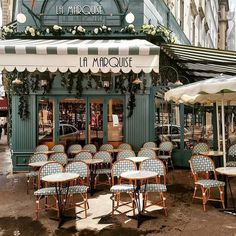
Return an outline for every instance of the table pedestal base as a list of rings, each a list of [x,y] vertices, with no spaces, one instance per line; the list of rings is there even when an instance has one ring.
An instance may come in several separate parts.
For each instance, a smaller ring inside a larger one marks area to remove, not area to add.
[[[236,209],[232,208],[227,208],[225,209],[221,209],[220,211],[225,213],[228,214],[235,216],[236,216]]]
[[[156,218],[158,217],[143,214],[143,213],[139,214],[138,214],[134,216],[128,216],[129,218],[137,220],[137,227],[139,228],[142,223],[147,220],[157,219]]]
[[[70,216],[64,215],[59,218],[56,218],[50,217],[51,220],[58,221],[58,228],[62,228],[60,227],[66,222],[73,219],[76,219],[76,216]]]

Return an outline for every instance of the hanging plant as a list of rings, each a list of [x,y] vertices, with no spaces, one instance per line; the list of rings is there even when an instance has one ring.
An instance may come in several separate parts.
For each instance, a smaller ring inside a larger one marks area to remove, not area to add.
[[[127,90],[127,89],[124,84],[124,83],[126,79],[126,77],[124,76],[122,77],[120,76],[116,78],[115,81],[115,88],[116,92],[119,92],[120,90],[121,94],[124,94]]]
[[[69,93],[71,93],[73,88],[74,81],[75,75],[71,73],[64,73],[63,75],[62,73],[62,78],[61,83],[62,87],[66,88]]]
[[[76,95],[80,97],[82,96],[83,90],[83,78],[84,78],[82,73],[79,73],[77,77],[76,84]]]

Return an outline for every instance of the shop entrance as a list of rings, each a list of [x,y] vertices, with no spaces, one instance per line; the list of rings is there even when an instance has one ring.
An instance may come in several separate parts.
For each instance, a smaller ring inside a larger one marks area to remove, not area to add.
[[[41,144],[46,143],[49,147],[57,143],[63,143],[67,149],[70,144],[78,143],[82,145],[82,146],[88,143],[93,143],[99,148],[104,143],[111,143],[115,146],[122,142],[124,137],[123,133],[124,127],[123,129],[124,106],[123,98],[115,97],[111,98],[107,96],[89,97],[83,98],[43,98],[38,101],[38,143]]]

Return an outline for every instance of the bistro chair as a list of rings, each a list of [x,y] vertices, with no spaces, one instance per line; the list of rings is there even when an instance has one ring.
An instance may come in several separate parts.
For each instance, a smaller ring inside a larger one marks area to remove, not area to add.
[[[34,192],[34,194],[36,197],[36,218],[38,221],[39,213],[40,209],[41,211],[40,204],[40,200],[43,199],[45,200],[44,204],[44,208],[47,210],[48,209],[52,209],[57,211],[58,213],[58,208],[56,194],[56,190],[55,186],[48,185],[50,184],[41,180],[45,176],[49,175],[63,172],[63,167],[60,163],[56,162],[49,162],[42,166],[39,170],[37,184],[38,189]],[[48,197],[52,197],[53,199],[53,203],[51,204],[47,201],[49,200]]]
[[[55,152],[57,153],[52,153],[49,158],[49,161],[55,161],[59,163],[64,166],[67,164],[68,160],[67,154],[63,152]]]
[[[72,187],[71,185],[68,190],[69,198],[68,207],[66,208],[67,210],[76,208],[75,207],[75,206],[81,208],[85,213],[85,219],[87,216],[87,211],[89,208],[87,193],[88,192],[89,180],[90,179],[89,174],[89,168],[87,164],[81,161],[76,161],[70,163],[66,165],[65,170],[65,172],[71,173],[75,173],[79,174],[79,181],[77,180],[72,183]],[[82,197],[82,201],[78,202],[75,202],[74,195],[78,195],[78,194]]]
[[[147,159],[140,163],[140,170],[149,171],[153,171],[157,173],[157,175],[154,181],[154,183],[148,181],[147,183],[142,185],[141,188],[142,193],[143,191],[144,197],[144,209],[154,205],[161,206],[164,211],[166,217],[167,215],[166,198],[164,195],[165,192],[167,192],[166,181],[166,169],[164,164],[160,159],[154,158],[156,159]],[[152,192],[152,197],[150,197],[150,196]],[[159,197],[155,194],[159,194]]]
[[[99,151],[111,151],[115,148],[110,144],[103,144],[99,149]]]
[[[143,148],[147,148],[145,149],[152,148],[156,148],[157,146],[158,145],[154,142],[146,142],[143,144]]]
[[[132,150],[132,146],[130,144],[126,143],[121,143],[118,147],[118,149],[125,150]]]
[[[49,147],[47,145],[43,144],[40,145],[39,145],[35,148],[35,152],[39,153],[43,153],[49,151]]]
[[[163,141],[165,142],[161,142],[159,146],[158,157],[158,158],[162,160],[166,167],[167,173],[168,171],[168,167],[171,166],[173,170],[174,168],[173,163],[171,158],[173,147],[173,143],[169,141]]]
[[[226,166],[229,167],[236,167],[236,144],[234,144],[230,146],[228,150],[227,157],[228,161],[227,159]]]
[[[72,158],[78,153],[82,150],[82,146],[79,144],[74,144],[70,145],[67,151],[67,154],[69,158]]]
[[[128,171],[132,171],[136,170],[136,165],[133,161],[126,159],[120,159],[122,160],[118,160],[113,164],[111,174],[111,181],[112,185],[110,189],[110,190],[112,194],[111,198],[112,202],[112,216],[113,216],[115,212],[122,213],[118,208],[123,207],[121,206],[126,206],[130,208],[133,210],[133,214],[135,214],[134,193],[134,185],[131,183],[123,183],[121,176],[121,173]],[[121,194],[129,194],[130,199],[129,201],[125,200],[127,201],[122,200],[121,195]],[[129,210],[125,212],[129,212],[131,210]]]
[[[134,151],[132,150],[121,150],[123,151],[119,151],[117,155],[117,160],[125,159],[126,158],[131,157],[135,157],[136,156]]]
[[[142,149],[138,152],[137,156],[139,157],[143,157],[156,158],[156,152],[150,149]]]
[[[206,205],[208,201],[217,201],[222,203],[222,207],[225,208],[224,199],[224,190],[225,182],[217,180],[217,177],[213,160],[209,157],[201,155],[193,155],[189,161],[191,170],[194,178],[194,187],[193,200],[194,198],[198,199],[202,199],[203,206],[203,210],[206,211]],[[211,190],[212,188],[216,188],[219,190],[220,198],[211,198]],[[197,191],[198,187],[200,187],[202,194],[202,196],[197,196]]]
[[[54,145],[51,149],[51,151],[60,152],[65,152],[65,148],[64,145],[60,144],[58,144]]]
[[[91,152],[93,154],[97,152],[97,147],[93,144],[87,144],[83,147],[83,151],[84,150]]]
[[[193,156],[195,154],[200,154],[204,152],[208,152],[209,151],[209,147],[207,143],[201,142],[199,143],[197,143],[193,148],[192,152]]]
[[[36,185],[36,181],[38,174],[38,170],[31,169],[29,172],[30,173],[26,173],[27,181],[27,195],[29,192],[29,187],[30,181],[32,178],[33,184],[34,187]],[[42,161],[46,161],[48,160],[48,156],[46,154],[40,153],[36,153],[32,155],[29,160],[29,163],[39,162]]]
[[[95,159],[99,159],[103,160],[103,162],[97,166],[96,172],[95,175],[95,185],[94,183],[95,189],[97,185],[106,184],[111,185],[111,174],[112,158],[110,153],[106,151],[100,151],[96,153],[95,154],[93,158]],[[102,175],[106,175],[107,177],[107,181],[101,181],[98,177]]]
[[[74,160],[75,161],[81,161],[91,159],[93,158],[92,154],[89,152],[84,151],[82,152],[81,152],[75,155]]]

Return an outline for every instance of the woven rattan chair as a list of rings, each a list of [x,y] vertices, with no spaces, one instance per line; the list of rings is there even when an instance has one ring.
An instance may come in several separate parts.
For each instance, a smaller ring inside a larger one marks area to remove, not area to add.
[[[68,160],[67,154],[63,152],[57,152],[52,154],[51,154],[49,158],[50,161],[55,161],[63,165],[64,166],[67,164]]]
[[[202,143],[197,143],[193,148],[192,152],[193,156],[195,154],[200,154],[204,152],[208,152],[209,151],[209,147],[207,143],[200,142]]]
[[[117,155],[117,160],[125,159],[126,158],[131,157],[135,157],[136,156],[134,151],[132,150],[122,150],[124,151],[119,151]]]
[[[64,145],[60,144],[58,144],[54,145],[51,149],[51,151],[60,152],[65,152],[65,148]]]
[[[153,171],[157,173],[157,177],[155,178],[154,182],[149,181],[147,184],[141,186],[141,190],[144,194],[144,209],[145,209],[151,206],[156,205],[162,207],[166,216],[167,216],[166,198],[164,195],[165,192],[167,192],[166,183],[166,169],[164,163],[159,159],[154,158],[156,159],[148,159],[141,162],[140,166],[140,170],[151,171]]]
[[[97,152],[97,147],[93,144],[87,144],[83,147],[83,151],[84,150],[91,152],[93,154]]]
[[[82,150],[82,146],[79,144],[74,144],[70,145],[67,151],[67,154],[69,158],[72,158],[78,153]]]
[[[156,158],[156,152],[150,149],[142,149],[138,152],[137,156],[140,157],[142,156],[143,157]]]
[[[226,165],[228,167],[236,167],[236,144],[234,144],[230,146],[228,150],[227,156],[227,160]]]
[[[63,167],[60,163],[56,162],[49,162],[51,163],[47,163],[41,167],[39,171],[37,184],[38,190],[37,189],[34,193],[34,196],[36,196],[36,217],[38,221],[39,213],[40,209],[41,211],[40,204],[40,200],[43,199],[45,200],[44,207],[44,209],[52,209],[58,211],[58,207],[57,203],[56,192],[55,186],[51,186],[47,183],[43,181],[42,180],[43,177],[49,175],[53,174],[60,173],[63,171]],[[48,197],[52,197],[53,203],[49,204]]]
[[[167,172],[168,172],[168,168],[169,166],[172,167],[173,170],[174,168],[171,156],[172,154],[173,147],[173,143],[169,141],[163,141],[165,142],[161,142],[159,146],[158,157],[160,159],[163,161],[166,167]]]
[[[49,148],[47,145],[43,144],[40,145],[39,145],[35,148],[35,152],[42,153],[46,152],[50,149]]]
[[[125,150],[132,150],[132,146],[130,144],[126,143],[121,143],[118,147],[118,149]]]
[[[152,148],[156,148],[157,146],[158,145],[154,142],[146,142],[143,144],[143,148],[147,148],[145,149]]]
[[[29,192],[29,186],[31,179],[33,182],[33,186],[37,185],[36,184],[36,182],[38,175],[38,170],[31,169],[27,174],[26,172],[27,182],[27,195]],[[41,153],[38,153],[34,154],[30,157],[29,162],[30,163],[38,162],[42,161],[46,161],[48,160],[48,156],[45,154]]]
[[[81,161],[76,161],[70,163],[66,165],[65,170],[65,172],[71,173],[75,173],[79,174],[79,181],[74,182],[69,188],[68,193],[70,195],[66,210],[75,208],[75,206],[82,208],[82,209],[85,213],[85,219],[87,216],[87,210],[89,209],[87,193],[89,186],[88,188],[89,182],[88,184],[89,178],[89,169],[87,164]],[[82,197],[82,201],[76,203],[74,199],[74,195],[79,195]]]
[[[74,160],[77,161],[81,161],[85,160],[92,159],[93,156],[92,155],[90,152],[82,151],[84,152],[81,152],[75,155]]]
[[[98,149],[101,151],[110,151],[114,149],[114,147],[110,144],[104,144]]]
[[[134,193],[134,187],[132,183],[128,184],[122,182],[121,173],[128,171],[131,171],[136,170],[136,164],[132,161],[127,159],[123,159],[117,161],[113,164],[111,174],[112,185],[110,189],[110,190],[112,194],[111,198],[112,202],[112,214],[113,216],[115,212],[121,213],[125,213],[119,210],[120,207],[127,206],[133,210],[133,214],[135,214]],[[124,193],[129,195],[130,199],[129,201],[126,200],[122,200],[121,194],[125,194]],[[127,212],[131,210],[126,211]]]
[[[219,201],[222,203],[222,207],[225,208],[224,199],[224,190],[225,182],[224,182],[217,180],[217,177],[214,163],[210,157],[208,157],[201,155],[193,155],[190,160],[189,159],[191,169],[194,179],[194,189],[193,200],[194,198],[198,199],[202,199],[203,207],[204,211],[206,211],[206,205],[208,201]],[[220,198],[219,199],[215,198],[211,198],[211,192],[212,188],[217,188],[219,191]],[[201,196],[197,196],[197,191],[198,187],[200,187],[202,194]],[[213,176],[209,175],[212,174]]]

